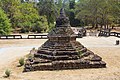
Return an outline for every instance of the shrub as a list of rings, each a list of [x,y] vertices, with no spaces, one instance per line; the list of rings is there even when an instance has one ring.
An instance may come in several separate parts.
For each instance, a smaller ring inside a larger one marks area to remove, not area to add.
[[[35,47],[33,47],[32,50],[35,50]]]
[[[11,71],[7,69],[5,72],[7,78],[8,77],[9,77],[11,73]]]
[[[82,54],[82,52],[80,51],[78,53],[80,57]]]
[[[35,56],[33,54],[29,54],[28,57],[30,59],[31,59]]]
[[[20,66],[23,66],[24,64],[24,58],[21,58],[19,61]]]

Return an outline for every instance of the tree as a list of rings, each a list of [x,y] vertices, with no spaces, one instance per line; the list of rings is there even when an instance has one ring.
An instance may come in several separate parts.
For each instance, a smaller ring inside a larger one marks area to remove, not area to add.
[[[63,0],[57,0],[55,3],[55,7],[58,15],[58,12],[59,14],[61,7],[62,9],[63,4],[63,2],[62,4]]]
[[[36,21],[40,20],[39,19],[39,15],[38,12],[34,7],[33,3],[23,3],[17,8],[19,9],[15,14],[14,16],[13,16],[16,22],[15,21],[15,25],[21,28],[22,28],[22,32],[27,32],[31,31],[32,27],[36,25]]]
[[[75,27],[79,26],[83,26],[81,25],[80,24],[80,20],[76,19],[75,18],[75,4],[76,6],[75,0],[70,0],[69,3],[69,17],[71,26]]]
[[[104,25],[104,28],[108,28],[108,23],[109,25],[112,21],[113,23],[114,18],[112,13],[113,9],[112,11],[113,4],[112,6],[110,0],[103,0],[103,2],[99,3],[100,7],[98,12],[100,21],[99,20],[101,27]]]
[[[83,20],[85,25],[91,24],[93,28],[96,27],[97,27],[97,21],[98,13],[97,15],[99,5],[98,5],[100,1],[101,0],[80,0],[77,5],[76,7],[76,11],[77,15],[76,18],[81,19]]]
[[[11,30],[11,26],[10,21],[4,11],[0,8],[0,35],[5,35],[10,34]]]
[[[54,23],[56,16],[56,12],[57,14],[55,7],[56,9],[54,2],[54,0],[39,0],[39,2],[37,6],[38,6],[39,14],[43,16],[46,16],[47,17],[47,21],[50,28],[50,23]]]
[[[7,15],[10,20],[11,24],[12,22],[12,27],[15,28],[16,27],[15,22],[15,21],[14,17],[13,17],[18,10],[18,6],[20,5],[20,0],[1,0],[1,5],[0,5]]]
[[[76,6],[76,18],[81,19],[84,21],[85,25],[91,24],[92,26],[92,28],[97,28],[99,24],[100,25],[102,26],[100,27],[104,26],[104,28],[108,28],[108,24],[109,26],[113,21],[114,23],[115,17],[116,15],[117,19],[119,15],[117,15],[120,11],[117,5],[116,6],[116,1],[114,0],[101,0],[103,1],[99,0],[80,0]]]
[[[40,32],[38,33],[43,32],[48,32],[49,31],[48,24],[46,17],[47,16],[40,16],[40,19],[37,21],[36,22],[35,26],[32,27],[32,31],[35,32]]]
[[[112,8],[112,14],[114,17],[113,25],[114,24],[119,24],[116,26],[120,26],[120,1],[118,0],[110,0],[111,5],[110,3],[110,5],[114,6]]]

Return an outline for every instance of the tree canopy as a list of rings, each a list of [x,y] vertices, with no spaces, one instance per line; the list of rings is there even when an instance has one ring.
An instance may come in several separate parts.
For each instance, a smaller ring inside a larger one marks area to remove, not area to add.
[[[103,1],[99,0],[79,0],[76,6],[76,18],[81,19],[84,21],[85,25],[91,24],[93,28],[97,28],[99,24],[100,25],[102,26],[100,27],[104,26],[105,28],[108,27],[108,24],[112,24],[116,19],[120,19],[120,16],[117,15],[120,13],[120,8],[118,4],[120,4],[120,2],[118,2],[114,0],[101,0]]]
[[[10,20],[11,23],[13,28],[15,28],[16,27],[15,22],[16,24],[14,17],[13,17],[18,10],[18,6],[20,5],[20,0],[2,0],[0,1],[2,9],[4,10]]]
[[[11,31],[12,30],[10,21],[4,11],[0,8],[0,35],[6,35],[10,33]]]
[[[101,28],[109,28],[107,27],[116,25],[120,26],[120,1],[118,0],[39,0],[39,2],[38,3],[34,2],[28,2],[30,1],[24,2],[24,0],[0,0],[0,6],[3,12],[3,13],[0,14],[4,14],[7,16],[4,18],[8,18],[8,22],[14,30],[18,30],[16,29],[20,28],[20,30],[19,32],[47,32],[52,29],[55,25],[56,18],[58,17],[60,9],[64,6],[65,10],[67,16],[69,17],[71,26],[77,27],[82,26],[92,26],[92,28],[97,28],[101,26]],[[1,27],[0,30],[2,33],[3,34],[4,27]],[[10,32],[12,30],[7,31],[5,30],[4,34],[6,34]],[[2,25],[2,21],[1,23],[0,25]],[[8,25],[7,22],[6,25]],[[64,1],[64,5],[63,4]],[[9,27],[8,29],[10,29]]]
[[[56,16],[57,12],[54,10],[56,10],[55,7],[54,0],[40,0],[37,6],[38,6],[39,14],[44,16],[45,15],[46,15],[48,23],[49,26],[51,24],[49,23],[54,23]]]
[[[19,6],[18,7],[18,12],[17,10],[14,16],[13,16],[15,20],[16,25],[15,23],[15,25],[22,28],[22,31],[23,29],[26,33],[27,32],[31,31],[31,29],[34,25],[35,26],[36,21],[40,20],[39,19],[39,15],[38,12],[34,7],[32,3],[27,4],[29,3],[23,3]]]

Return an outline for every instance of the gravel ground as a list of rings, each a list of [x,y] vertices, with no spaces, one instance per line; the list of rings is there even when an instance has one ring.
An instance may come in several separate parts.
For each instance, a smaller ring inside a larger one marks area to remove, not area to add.
[[[118,40],[120,40],[120,38],[112,37],[84,37],[76,40],[80,42],[89,49],[103,58],[103,62],[104,60],[107,64],[107,68],[91,69],[87,69],[69,70],[51,71],[40,71],[32,72],[22,73],[23,67],[17,67],[19,58],[23,57],[27,54],[28,54],[30,50],[34,47],[37,48],[46,41],[46,39],[28,40],[0,40],[0,80],[120,80],[120,45],[115,45],[115,41]],[[6,69],[10,69],[12,72],[12,76],[11,74],[10,78],[4,78],[4,72]]]

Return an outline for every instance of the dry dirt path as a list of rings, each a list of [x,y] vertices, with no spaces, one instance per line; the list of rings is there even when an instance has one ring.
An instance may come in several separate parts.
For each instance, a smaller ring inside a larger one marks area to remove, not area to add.
[[[41,71],[25,73],[22,73],[22,68],[20,68],[16,67],[18,63],[17,59],[24,56],[24,55],[28,54],[30,50],[34,47],[38,48],[38,46],[39,46],[45,42],[46,40],[41,39],[39,40],[0,40],[0,80],[120,80],[120,45],[116,46],[115,43],[116,40],[120,40],[119,38],[113,37],[106,37],[108,38],[102,37],[84,37],[76,40],[79,41],[85,46],[92,51],[97,54],[100,55],[107,64],[107,68],[97,69],[86,69],[72,70],[54,71]],[[4,72],[6,68],[8,68],[12,69],[12,75],[9,79],[3,78]]]

